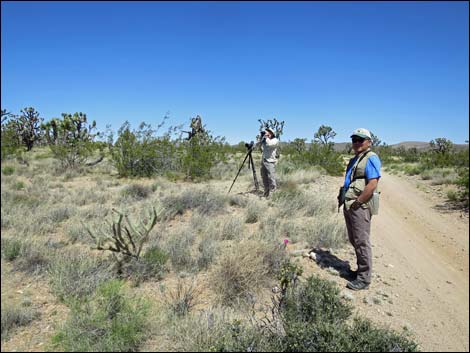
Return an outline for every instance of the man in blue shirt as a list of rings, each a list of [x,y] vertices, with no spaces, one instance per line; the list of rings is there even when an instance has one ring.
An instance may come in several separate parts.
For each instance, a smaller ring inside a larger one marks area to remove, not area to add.
[[[355,130],[351,136],[352,140],[352,147],[355,153],[355,157],[350,160],[346,172],[344,184],[346,191],[343,211],[345,219],[349,240],[355,250],[357,261],[357,271],[352,273],[353,280],[347,283],[347,288],[354,290],[358,290],[367,289],[371,282],[372,266],[372,256],[370,240],[370,228],[372,215],[371,210],[371,200],[375,190],[377,190],[378,182],[381,176],[380,172],[381,162],[379,158],[370,148],[371,144],[371,133],[366,129],[360,128]]]

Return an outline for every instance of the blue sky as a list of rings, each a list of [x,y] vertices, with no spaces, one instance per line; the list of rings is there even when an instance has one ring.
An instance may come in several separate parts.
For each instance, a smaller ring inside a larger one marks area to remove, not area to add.
[[[67,113],[84,112],[103,131],[108,123],[115,132],[127,119],[135,129],[143,121],[156,126],[168,111],[170,118],[166,125],[189,124],[190,118],[200,114],[206,127],[216,135],[225,136],[230,143],[252,140],[257,133],[260,119],[275,118],[286,121],[282,140],[289,141],[297,137],[311,139],[320,125],[329,125],[337,132],[336,142],[348,141],[351,131],[358,127],[368,128],[388,144],[404,141],[427,141],[444,136],[457,144],[468,140],[469,120],[469,2],[100,2],[25,2],[1,1],[1,107],[15,113],[28,106],[34,106],[45,120]]]

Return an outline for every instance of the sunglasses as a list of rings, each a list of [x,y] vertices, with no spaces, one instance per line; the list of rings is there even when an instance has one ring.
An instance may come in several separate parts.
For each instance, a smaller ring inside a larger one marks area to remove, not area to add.
[[[353,137],[352,140],[353,143],[357,143],[358,142],[363,143],[365,140],[365,138],[357,137]]]

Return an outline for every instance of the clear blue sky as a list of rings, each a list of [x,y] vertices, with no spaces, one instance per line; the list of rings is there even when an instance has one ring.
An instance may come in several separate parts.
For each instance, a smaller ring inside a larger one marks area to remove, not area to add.
[[[429,141],[437,137],[447,137],[457,144],[469,139],[469,2],[130,2],[25,2],[1,1],[1,107],[15,113],[28,106],[34,106],[46,120],[66,113],[83,112],[103,130],[108,123],[115,132],[127,119],[135,129],[142,120],[156,126],[168,111],[171,118],[166,125],[189,124],[189,119],[199,114],[209,130],[233,143],[252,140],[258,131],[258,119],[275,118],[286,121],[282,140],[287,141],[297,137],[310,139],[321,124],[330,125],[337,133],[336,142],[347,141],[352,130],[358,127],[368,128],[388,144],[404,141]]]

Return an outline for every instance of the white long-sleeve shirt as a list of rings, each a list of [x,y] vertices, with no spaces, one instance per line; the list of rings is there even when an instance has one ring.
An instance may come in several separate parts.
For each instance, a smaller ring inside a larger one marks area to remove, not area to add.
[[[275,163],[276,161],[276,152],[278,143],[278,139],[274,137],[274,138],[270,139],[266,137],[262,140],[261,144],[262,152],[262,158],[268,162]]]

